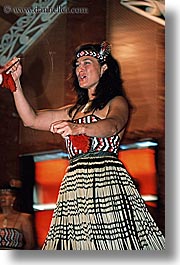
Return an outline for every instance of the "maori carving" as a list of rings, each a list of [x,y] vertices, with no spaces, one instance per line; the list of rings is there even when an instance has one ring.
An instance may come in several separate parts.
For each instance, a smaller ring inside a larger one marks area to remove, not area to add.
[[[165,26],[165,0],[143,0],[145,1],[137,0],[136,1],[130,0],[121,0],[120,3],[121,4],[135,12],[152,20],[164,26]]]
[[[49,0],[45,1],[41,0],[37,0],[32,6],[28,8],[24,8],[25,14],[18,19],[15,24],[11,26],[8,32],[1,37],[0,42],[0,65],[3,66],[14,57],[23,54],[45,31],[55,20],[59,15],[63,14],[67,7],[67,1],[53,0]],[[22,8],[15,7],[12,11],[17,12],[22,12]]]

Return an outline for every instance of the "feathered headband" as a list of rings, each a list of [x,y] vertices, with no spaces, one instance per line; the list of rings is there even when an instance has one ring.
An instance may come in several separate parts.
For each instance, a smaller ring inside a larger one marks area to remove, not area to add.
[[[106,60],[107,56],[111,53],[111,46],[107,41],[103,41],[101,45],[101,48],[99,52],[94,51],[90,50],[83,50],[77,53],[76,55],[76,59],[77,59],[84,56],[91,56],[97,59],[101,62],[107,61]]]

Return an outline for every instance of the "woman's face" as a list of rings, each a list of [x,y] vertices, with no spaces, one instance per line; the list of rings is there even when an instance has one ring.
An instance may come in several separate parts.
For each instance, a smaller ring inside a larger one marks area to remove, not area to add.
[[[12,193],[11,191],[5,190],[1,190],[0,193],[0,205],[1,207],[6,206],[11,206],[13,203],[15,199],[15,197]]]
[[[101,67],[97,59],[93,57],[89,56],[84,56],[77,59],[76,66],[76,74],[78,79],[79,85],[81,88],[90,89],[95,89],[95,88],[97,85],[101,76]]]

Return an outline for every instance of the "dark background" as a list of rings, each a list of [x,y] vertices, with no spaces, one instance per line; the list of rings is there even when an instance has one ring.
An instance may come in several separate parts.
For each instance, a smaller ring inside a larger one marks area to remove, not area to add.
[[[98,0],[84,1],[69,1],[69,6],[88,8],[88,14],[71,14],[61,15],[54,23],[28,50],[23,56],[22,63],[23,67],[22,84],[25,94],[32,105],[35,109],[48,108],[55,108],[74,101],[74,95],[70,85],[67,79],[71,69],[70,64],[73,51],[79,44],[87,42],[101,42],[106,39],[112,44],[112,53],[121,65],[122,75],[124,81],[125,91],[133,106],[133,110],[126,133],[123,140],[124,143],[129,143],[146,138],[155,138],[159,144],[157,164],[158,172],[159,199],[160,203],[159,213],[162,227],[164,230],[165,194],[165,117],[165,76],[165,47],[164,43],[165,35],[165,27],[142,16],[141,16],[122,6],[118,0],[108,1]],[[25,166],[23,171],[20,167],[19,158],[20,155],[59,149],[65,150],[64,140],[59,136],[55,136],[48,132],[40,132],[24,127],[16,111],[11,93],[8,91],[0,88],[0,121],[1,125],[0,134],[0,183],[15,178],[25,179],[31,169]],[[7,31],[13,22],[17,19],[17,15],[9,14],[1,25],[1,36]],[[13,1],[12,6],[29,6],[35,1]],[[2,1],[1,5],[6,1]]]

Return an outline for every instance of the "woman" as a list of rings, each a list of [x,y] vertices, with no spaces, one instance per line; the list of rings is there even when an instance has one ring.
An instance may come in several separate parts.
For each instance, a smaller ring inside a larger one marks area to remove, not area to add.
[[[34,111],[25,98],[20,83],[21,67],[19,63],[11,69],[16,86],[16,90],[13,94],[18,112],[25,126],[40,130],[49,130],[53,133],[60,134],[65,140],[70,159],[70,163],[61,185],[60,190],[49,231],[43,247],[44,251],[58,249],[69,250],[160,250],[165,248],[165,240],[148,211],[131,178],[117,156],[118,148],[128,121],[129,111],[128,103],[124,96],[122,82],[118,65],[116,61],[111,55],[110,46],[106,41],[101,44],[88,44],[78,47],[74,55],[72,76],[74,88],[77,93],[77,103],[53,110]]]
[[[14,188],[9,185],[4,185],[0,190],[0,207],[2,211],[0,214],[0,249],[21,249],[28,250],[33,249],[34,245],[34,239],[33,228],[32,224],[31,215],[30,215],[26,213],[22,213],[14,209],[14,206],[16,198],[16,188]]]

